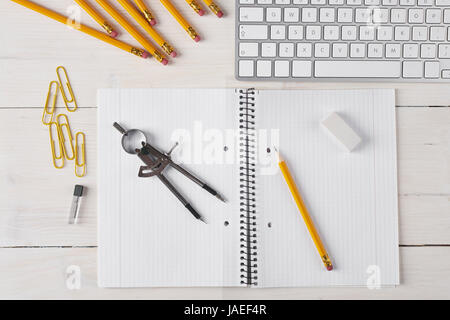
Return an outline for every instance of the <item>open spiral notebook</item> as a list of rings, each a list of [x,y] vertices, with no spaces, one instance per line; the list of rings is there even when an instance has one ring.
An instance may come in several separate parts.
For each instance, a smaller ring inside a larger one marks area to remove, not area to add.
[[[98,94],[98,117],[99,219],[98,282],[100,287],[163,287],[206,286],[292,287],[299,286],[365,286],[370,280],[381,286],[390,286],[399,284],[395,95],[393,90],[310,91],[285,91],[233,89],[101,89]],[[194,219],[158,179],[138,178],[137,173],[141,164],[138,158],[123,151],[120,144],[121,136],[111,125],[116,121],[129,129],[135,128],[144,130],[152,144],[167,152],[176,140],[181,144],[174,152],[173,158],[225,196],[227,203],[222,203],[174,170],[167,169],[165,175],[209,223],[205,224]],[[331,273],[325,270],[275,160],[273,145],[279,147],[288,163],[335,267]],[[321,126],[321,120],[332,112],[338,112],[362,138],[362,144],[351,153],[345,152],[333,142]]]

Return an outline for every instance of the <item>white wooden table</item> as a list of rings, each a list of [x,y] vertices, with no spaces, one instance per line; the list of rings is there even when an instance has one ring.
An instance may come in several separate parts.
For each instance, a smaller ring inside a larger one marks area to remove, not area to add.
[[[156,0],[152,3],[159,22],[158,28],[175,46],[181,55],[167,68],[151,60],[140,59],[61,25],[9,1],[0,1],[0,298],[86,299],[105,298],[142,299],[264,299],[425,298],[450,298],[450,96],[450,84],[433,84],[309,83],[244,83],[234,80],[234,0],[220,0],[227,18],[220,20],[211,15],[198,19],[185,4],[184,0],[174,0],[202,35],[204,41],[195,45]],[[393,87],[397,89],[400,228],[401,284],[398,288],[375,290],[365,289],[328,289],[317,288],[256,290],[243,288],[202,288],[113,290],[99,289],[96,284],[96,91],[99,87],[231,87],[254,86],[258,88],[298,89]],[[72,126],[87,133],[88,176],[82,179],[75,178],[72,166],[57,171],[51,164],[48,130],[41,125],[41,116],[49,81],[55,79],[55,68],[62,64],[67,68],[81,110],[70,115]],[[75,183],[80,183],[88,187],[79,225],[67,225],[67,215]],[[71,265],[81,266],[81,290],[69,290],[66,285],[66,268]],[[40,0],[47,6],[63,13],[75,3],[69,0]],[[97,27],[83,12],[82,23]],[[134,43],[125,33],[121,39]]]

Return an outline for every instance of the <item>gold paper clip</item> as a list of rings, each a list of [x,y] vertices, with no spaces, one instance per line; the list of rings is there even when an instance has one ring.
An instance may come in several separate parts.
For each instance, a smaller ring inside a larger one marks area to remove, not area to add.
[[[55,168],[60,169],[64,167],[64,157],[63,150],[61,142],[61,140],[59,137],[59,133],[58,124],[55,122],[50,122],[49,127],[49,132],[50,142],[52,154],[52,158],[53,164]],[[52,126],[54,125],[56,129],[56,134],[58,135],[58,139],[57,142],[59,146],[59,155],[57,155],[55,149],[56,149],[55,145],[55,141],[53,137],[53,133]],[[61,164],[59,166],[57,162],[57,160],[61,160]]]
[[[85,139],[85,134],[82,132],[77,132],[75,136],[75,175],[80,178],[85,176],[86,172],[86,162],[85,145],[86,137]],[[81,136],[81,162],[79,161],[80,159],[80,155],[79,150],[80,148],[78,142],[78,136]],[[79,172],[79,168],[83,169],[82,170],[81,175]]]
[[[65,157],[67,160],[71,160],[75,159],[75,153],[73,141],[73,136],[70,127],[68,118],[66,114],[61,114],[57,116],[57,124],[60,140],[60,142],[62,146],[63,153]],[[67,137],[69,141],[69,145],[71,150],[71,156],[69,157],[67,150],[66,139],[64,133],[64,128],[66,129],[67,133]],[[64,123],[61,123],[60,118],[63,117],[65,121]]]
[[[68,76],[66,69],[62,66],[58,66],[56,70],[57,75],[59,83],[60,89],[66,108],[69,112],[74,112],[77,108],[77,104]],[[59,73],[60,68],[64,72],[65,82],[70,95],[70,101],[67,97],[64,86],[62,79],[61,81],[60,71]],[[74,104],[74,106],[71,110],[69,106],[70,102]]]
[[[57,94],[58,96],[59,83],[56,81],[51,81],[49,85],[48,93],[47,96],[42,117],[42,123],[45,125],[50,125],[51,122],[53,122],[53,118],[56,104]],[[53,96],[51,108],[49,112],[49,108],[48,110],[51,94],[52,96],[53,86],[56,85],[56,89]],[[47,118],[50,118],[47,122],[46,119]]]

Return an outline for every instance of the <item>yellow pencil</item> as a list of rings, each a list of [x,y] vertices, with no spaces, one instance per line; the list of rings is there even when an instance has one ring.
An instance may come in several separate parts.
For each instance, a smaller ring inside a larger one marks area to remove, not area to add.
[[[143,14],[146,19],[152,26],[156,24],[157,23],[156,20],[151,12],[146,5],[143,0],[134,0],[139,9]]]
[[[108,23],[104,17],[103,17],[92,7],[84,0],[74,0],[77,4],[87,12],[96,22],[100,24],[100,25],[110,36],[114,38],[117,37],[118,33],[117,32],[113,30],[112,26]]]
[[[199,3],[195,0],[186,0],[186,2],[190,5],[193,10],[201,16],[203,16],[205,12],[204,11]]]
[[[179,23],[186,31],[195,42],[201,41],[200,40],[200,38],[196,31],[193,29],[185,19],[173,5],[169,0],[160,0],[161,2],[165,7]]]
[[[177,54],[169,43],[162,38],[147,22],[142,16],[128,0],[117,0],[127,12],[128,12],[155,41],[167,54],[173,57],[177,57]]]
[[[210,10],[220,18],[223,17],[223,13],[221,9],[219,8],[217,4],[215,4],[213,0],[203,0],[205,3],[210,9]]]
[[[112,38],[106,34],[89,27],[81,24],[74,26],[73,25],[66,23],[71,20],[67,17],[39,5],[27,0],[10,0],[25,7],[48,17],[61,23],[65,24],[75,30],[77,30],[110,44],[116,47],[126,51],[143,58],[147,58],[149,54],[143,50],[130,45],[121,41]]]
[[[293,178],[286,163],[282,157],[281,157],[279,152],[275,149],[278,155],[278,160],[280,169],[287,183],[291,193],[303,218],[309,232],[315,245],[326,268],[329,271],[333,270],[333,266],[331,261],[325,248],[315,227],[306,207],[300,194]]]
[[[165,65],[167,65],[168,61],[143,35],[122,16],[107,0],[96,0],[99,5],[106,11],[134,38],[152,55],[156,58],[155,59]]]

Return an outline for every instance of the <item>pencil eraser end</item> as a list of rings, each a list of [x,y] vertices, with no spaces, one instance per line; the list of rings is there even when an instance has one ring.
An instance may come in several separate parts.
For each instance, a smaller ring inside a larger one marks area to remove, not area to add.
[[[326,267],[328,271],[332,271],[333,270],[333,266],[328,266]]]
[[[195,42],[198,42],[202,39],[198,36],[196,36],[194,39]]]
[[[174,51],[170,54],[173,58],[177,57],[177,53]]]
[[[164,58],[161,62],[163,65],[167,65],[168,64],[168,60]]]
[[[110,35],[112,38],[116,38],[118,36],[118,32],[114,31],[113,30],[110,34]]]
[[[157,21],[154,19],[149,22],[151,26],[153,26],[157,24]]]
[[[198,13],[198,15],[203,16],[205,13],[205,11],[203,10],[199,10]]]
[[[346,151],[351,152],[360,144],[362,140],[360,136],[352,129],[338,113],[332,112],[327,118],[322,121],[322,125],[339,144],[344,147]]]
[[[147,59],[148,58],[150,54],[148,52],[144,51],[142,54],[142,58]]]
[[[219,11],[217,14],[218,17],[221,18],[222,18],[224,14],[223,13],[222,11]]]

